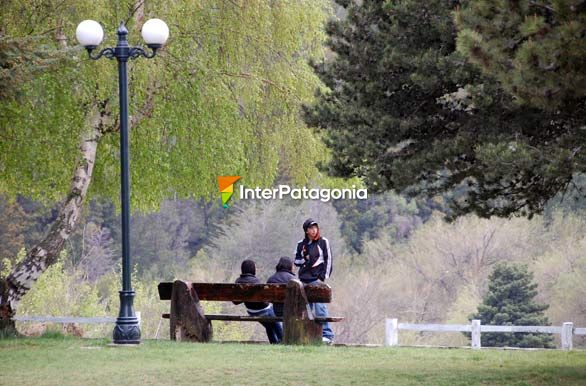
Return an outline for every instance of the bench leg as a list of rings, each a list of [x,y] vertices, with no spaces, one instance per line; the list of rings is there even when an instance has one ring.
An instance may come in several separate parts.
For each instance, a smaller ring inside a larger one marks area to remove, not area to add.
[[[284,333],[284,338],[283,340],[285,344],[322,344],[322,325],[313,321],[313,316],[309,308],[309,306],[303,285],[299,280],[293,279],[288,282],[287,287],[283,313]]]
[[[211,322],[206,319],[198,297],[190,282],[176,280],[173,285],[171,304],[170,321],[170,336],[171,340],[184,340],[196,342],[208,342],[212,339],[213,333]]]

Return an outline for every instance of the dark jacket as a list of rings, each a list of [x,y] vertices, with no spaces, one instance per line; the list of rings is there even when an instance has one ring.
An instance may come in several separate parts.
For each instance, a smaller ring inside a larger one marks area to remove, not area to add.
[[[250,274],[241,274],[239,278],[236,279],[235,284],[261,284],[260,280],[254,275]],[[268,308],[270,305],[270,303],[260,302],[245,302],[245,307],[246,305],[247,310],[254,312],[255,311],[259,311]],[[242,302],[232,302],[235,304],[239,304]]]
[[[298,273],[300,281],[307,283],[319,280],[324,281],[330,277],[332,270],[332,263],[333,261],[329,242],[326,238],[321,237],[316,241],[309,240],[307,237],[299,241],[296,247],[294,264],[300,268]]]
[[[267,280],[267,283],[288,283],[291,279],[295,279],[295,275],[289,270],[282,268],[284,269],[280,269]],[[276,316],[283,316],[283,307],[284,307],[283,303],[273,303],[274,312]]]

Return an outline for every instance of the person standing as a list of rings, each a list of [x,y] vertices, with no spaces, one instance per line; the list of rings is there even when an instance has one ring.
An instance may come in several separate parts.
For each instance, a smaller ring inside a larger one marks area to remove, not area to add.
[[[261,284],[260,280],[255,276],[256,272],[256,267],[254,261],[250,260],[244,260],[241,265],[241,274],[235,281],[236,284]],[[247,311],[250,316],[264,316],[275,317],[272,305],[270,303],[260,302],[244,302]],[[283,330],[281,324],[277,322],[259,322],[264,326],[270,343],[272,344],[276,344],[280,343],[283,337]],[[243,302],[232,302],[235,304],[239,304]]]
[[[300,281],[307,285],[311,285],[323,282],[331,276],[333,262],[329,240],[321,236],[319,226],[317,222],[310,218],[303,222],[304,238],[298,242],[296,247],[294,264],[299,267],[298,277]],[[309,303],[316,317],[317,316],[328,317],[328,312],[326,304],[322,303]],[[322,323],[323,332],[322,337],[324,343],[331,344],[334,338],[334,334],[328,322]]]
[[[295,278],[293,271],[293,263],[291,259],[287,257],[281,257],[276,267],[276,271],[267,281],[267,283],[288,283],[290,280]],[[275,315],[281,317],[283,316],[283,303],[273,303],[273,307]]]

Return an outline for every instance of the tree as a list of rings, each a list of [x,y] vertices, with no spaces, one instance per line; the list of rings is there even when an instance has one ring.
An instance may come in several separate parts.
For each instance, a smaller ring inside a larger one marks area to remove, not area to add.
[[[203,4],[184,1],[161,4],[138,1],[104,2],[67,0],[42,2],[4,2],[0,22],[0,30],[7,39],[26,36],[57,55],[61,49],[60,66],[19,76],[28,83],[18,84],[19,93],[8,93],[0,108],[0,193],[13,197],[19,194],[46,201],[59,201],[61,206],[57,219],[46,236],[7,277],[0,280],[0,328],[14,326],[10,320],[20,299],[47,267],[54,263],[65,242],[74,230],[87,195],[104,195],[114,199],[118,197],[118,131],[115,68],[108,60],[90,61],[81,47],[71,47],[76,24],[90,16],[104,23],[106,32],[114,31],[121,19],[125,19],[132,40],[138,38],[141,25],[151,15],[165,19],[171,27],[171,41],[156,60],[131,62],[130,67],[132,204],[134,208],[152,209],[168,196],[203,198],[216,197],[216,175],[239,174],[250,184],[269,185],[274,179],[280,162],[287,160],[296,166],[291,168],[292,179],[302,181],[313,175],[313,160],[321,158],[321,144],[298,117],[300,103],[310,101],[318,81],[306,64],[308,59],[320,53],[322,35],[319,30],[326,8],[323,2],[307,1],[289,3],[208,1]],[[65,56],[64,46],[71,48],[75,55]],[[10,62],[26,61],[27,54]]]
[[[502,263],[497,265],[489,277],[489,287],[482,304],[478,306],[478,312],[470,317],[473,319],[480,319],[482,324],[493,325],[518,325],[522,326],[537,325],[550,325],[548,318],[542,313],[550,306],[542,304],[535,303],[534,299],[537,294],[537,284],[533,283],[533,274],[529,272],[527,266]],[[553,348],[553,338],[548,334],[518,333],[485,333],[481,335],[481,346],[494,347],[508,346],[513,347],[526,347]]]
[[[6,264],[4,260],[12,261],[23,246],[24,242],[24,232],[26,228],[27,215],[26,214],[17,202],[9,202],[0,196],[0,271],[5,267],[2,267]]]
[[[131,227],[134,231],[131,239],[134,261],[137,266],[138,272],[143,277],[148,277],[154,280],[171,280],[184,272],[187,266],[188,259],[195,255],[203,242],[207,241],[208,233],[214,224],[206,224],[206,210],[211,212],[208,207],[210,203],[181,200],[166,200],[161,205],[161,211],[154,213],[135,214],[131,220]],[[215,217],[228,214],[221,206],[215,203]],[[208,214],[213,218],[213,214]]]
[[[583,108],[584,100],[586,96],[586,70],[583,65],[586,54],[586,43],[584,36],[586,25],[586,3],[582,1],[555,0],[540,2],[527,0],[519,1],[472,1],[461,1],[462,5],[456,14],[456,23],[459,29],[458,36],[458,49],[484,72],[494,77],[505,91],[514,96],[519,103],[531,105],[546,110],[559,110],[569,112],[574,108]]]
[[[530,213],[541,212],[548,200],[560,193],[565,193],[569,190],[577,190],[582,197],[586,197],[586,187],[579,177],[586,169],[586,160],[584,148],[586,120],[586,69],[583,64],[586,59],[586,3],[582,1],[569,1],[557,0],[542,2],[524,0],[512,2],[462,1],[462,5],[456,13],[455,21],[458,29],[457,50],[485,74],[512,100],[503,105],[516,111],[530,110],[541,120],[522,126],[520,130],[513,130],[514,139],[502,140],[491,149],[486,147],[485,155],[491,157],[490,151],[503,152],[494,166],[505,170],[500,180],[501,189],[521,204],[526,204]],[[507,145],[511,151],[503,150]],[[493,183],[499,182],[492,176]]]
[[[541,211],[549,199],[573,184],[575,176],[586,169],[583,145],[585,140],[584,119],[586,111],[583,98],[568,90],[568,99],[575,95],[571,108],[545,109],[535,105],[521,104],[488,72],[479,70],[456,45],[458,34],[452,15],[461,1],[430,1],[423,3],[413,0],[352,2],[339,0],[348,13],[346,19],[327,23],[328,46],[335,54],[332,60],[316,64],[314,68],[328,89],[319,91],[316,103],[306,109],[306,122],[322,131],[333,156],[323,167],[329,174],[340,177],[362,177],[373,192],[389,190],[431,196],[450,192],[451,218],[472,212],[484,217],[518,214],[530,216]],[[500,8],[487,1],[482,3],[492,10]],[[584,62],[584,54],[576,50],[575,54]],[[562,75],[573,76],[562,69]],[[488,16],[485,23],[493,23]],[[584,71],[582,65],[576,72]]]
[[[39,43],[39,39],[34,36],[5,37],[1,28],[0,31],[0,101],[18,98],[21,94],[21,89],[22,85],[30,81],[36,76],[44,72],[54,70],[65,61],[66,56],[72,53],[70,49],[63,45],[65,37],[60,28],[56,28],[54,37],[59,43],[57,47],[47,47]]]
[[[384,232],[394,240],[398,241],[406,239],[423,222],[416,203],[413,199],[409,202],[404,198],[392,192],[378,195],[370,195],[367,200],[340,200],[333,203],[342,222],[340,227],[342,234],[349,244],[356,252],[361,253],[364,240],[379,238]]]
[[[258,276],[262,280],[266,279],[273,273],[280,256],[287,256],[294,259],[294,252],[296,244],[303,236],[302,223],[308,218],[313,218],[318,222],[324,236],[330,241],[334,262],[333,267],[334,271],[342,265],[345,248],[344,241],[339,231],[339,221],[336,211],[331,203],[326,203],[315,200],[296,201],[290,200],[270,200],[272,201],[250,202],[240,201],[230,209],[238,208],[238,212],[231,217],[231,221],[220,224],[199,257],[207,256],[211,260],[219,263],[223,269],[225,274],[224,280],[232,281],[239,275],[241,260],[250,259],[255,260]]]

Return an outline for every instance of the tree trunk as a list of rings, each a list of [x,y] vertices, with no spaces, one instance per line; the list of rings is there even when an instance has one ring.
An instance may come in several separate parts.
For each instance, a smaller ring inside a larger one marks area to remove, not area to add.
[[[57,258],[63,247],[65,242],[71,235],[78,221],[82,207],[91,179],[96,156],[97,145],[104,132],[105,123],[108,117],[107,101],[93,108],[90,117],[90,129],[83,137],[79,148],[80,156],[75,169],[70,190],[61,208],[57,219],[52,226],[47,236],[39,243],[30,250],[23,261],[17,264],[7,278],[0,280],[0,329],[7,333],[11,330],[15,331],[15,325],[13,320],[18,304],[22,298],[32,287],[34,283],[46,269],[56,262]]]

